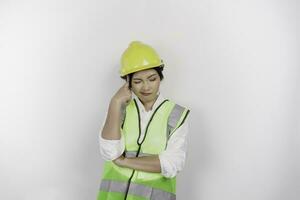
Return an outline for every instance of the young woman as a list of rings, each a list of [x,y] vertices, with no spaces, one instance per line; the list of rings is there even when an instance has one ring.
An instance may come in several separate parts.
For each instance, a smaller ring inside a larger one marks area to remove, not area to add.
[[[186,138],[188,131],[188,115],[190,110],[170,100],[163,97],[159,90],[160,84],[164,77],[162,73],[164,66],[158,54],[151,46],[134,40],[125,51],[122,56],[121,63],[120,75],[126,82],[116,93],[111,99],[108,110],[105,122],[99,137],[101,153],[105,161],[100,190],[98,194],[98,200],[172,200],[176,199],[176,176],[178,172],[182,170],[185,162],[186,152]]]

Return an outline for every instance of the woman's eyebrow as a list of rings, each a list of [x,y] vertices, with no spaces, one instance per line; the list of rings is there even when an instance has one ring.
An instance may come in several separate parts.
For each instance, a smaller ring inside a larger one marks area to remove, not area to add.
[[[133,80],[143,80],[140,78],[133,78]],[[148,78],[149,78],[155,75],[156,75],[158,74],[153,74],[147,77]]]

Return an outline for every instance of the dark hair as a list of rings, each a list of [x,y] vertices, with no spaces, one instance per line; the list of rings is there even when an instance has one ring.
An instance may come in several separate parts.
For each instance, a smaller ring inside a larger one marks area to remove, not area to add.
[[[153,69],[156,70],[160,78],[160,80],[163,80],[164,78],[164,76],[162,72],[164,68],[164,65],[160,65],[160,66],[152,68],[149,69]],[[123,76],[120,77],[126,81],[127,80],[127,76],[129,76],[129,87],[130,89],[132,85],[131,83],[133,75],[135,72],[133,73],[131,73],[127,75]]]

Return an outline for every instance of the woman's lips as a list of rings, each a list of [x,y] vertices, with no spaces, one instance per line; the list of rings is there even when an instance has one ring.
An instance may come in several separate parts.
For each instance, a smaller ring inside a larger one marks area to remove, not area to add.
[[[144,96],[148,96],[152,94],[151,93],[140,93]]]

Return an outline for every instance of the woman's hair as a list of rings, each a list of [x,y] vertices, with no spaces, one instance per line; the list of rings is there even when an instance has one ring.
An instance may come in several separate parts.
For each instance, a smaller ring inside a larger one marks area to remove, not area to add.
[[[160,65],[160,66],[152,68],[149,69],[153,69],[156,70],[160,78],[161,81],[162,79],[163,81],[164,77],[162,72],[164,68],[164,65]],[[126,81],[127,80],[127,76],[129,76],[129,88],[131,88],[131,82],[133,75],[135,72],[130,74],[123,76],[120,77]]]

